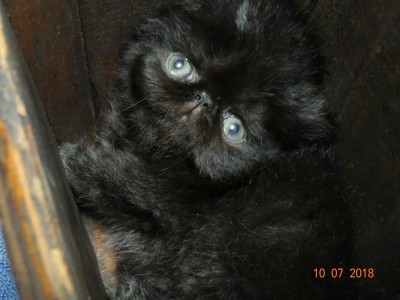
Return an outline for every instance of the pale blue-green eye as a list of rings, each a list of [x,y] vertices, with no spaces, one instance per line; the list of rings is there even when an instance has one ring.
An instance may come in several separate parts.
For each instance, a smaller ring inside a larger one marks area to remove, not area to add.
[[[167,58],[166,63],[166,69],[170,76],[177,78],[182,80],[191,79],[193,71],[193,68],[187,58],[182,55],[177,53],[173,53]]]
[[[223,122],[223,129],[224,137],[228,140],[234,142],[238,142],[242,141],[245,137],[245,130],[243,125],[240,119],[232,115],[226,117]]]

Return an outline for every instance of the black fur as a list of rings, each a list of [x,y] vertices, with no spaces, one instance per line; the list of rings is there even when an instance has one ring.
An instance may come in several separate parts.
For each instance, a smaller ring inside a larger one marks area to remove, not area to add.
[[[351,246],[347,232],[350,227],[331,148],[335,133],[323,93],[320,55],[309,34],[306,20],[288,1],[234,0],[196,0],[164,5],[157,16],[138,26],[124,54],[120,77],[121,81],[95,146],[64,144],[61,151],[68,178],[82,210],[105,228],[108,243],[117,259],[116,281],[104,279],[110,297],[121,299],[353,299],[357,295],[345,279],[315,279],[314,268],[349,267],[351,256]],[[190,61],[196,73],[190,81],[172,78],[165,66],[165,61],[171,53],[181,53]],[[246,133],[243,142],[233,142],[223,137],[224,118],[231,115],[240,118]]]

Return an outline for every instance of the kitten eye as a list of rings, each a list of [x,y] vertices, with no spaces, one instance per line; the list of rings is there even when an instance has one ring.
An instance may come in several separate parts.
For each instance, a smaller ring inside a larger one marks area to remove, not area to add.
[[[232,142],[240,142],[244,139],[245,135],[245,132],[244,127],[241,121],[236,117],[232,115],[228,116],[228,117],[224,118],[223,125],[223,129],[224,137],[228,140]]]
[[[170,55],[169,56],[166,61],[166,69],[169,74],[171,76],[181,80],[191,80],[193,77],[193,68],[188,59],[182,55],[178,53],[174,53]]]

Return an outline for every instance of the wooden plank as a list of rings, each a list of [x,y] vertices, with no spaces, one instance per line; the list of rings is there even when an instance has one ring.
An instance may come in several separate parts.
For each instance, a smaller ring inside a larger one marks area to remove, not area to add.
[[[372,282],[360,281],[363,288],[363,293],[360,298],[372,297],[377,299],[386,298],[399,291],[400,265],[400,242],[397,237],[400,226],[400,103],[400,31],[400,4],[386,13],[385,25],[378,36],[374,36],[370,46],[370,51],[352,82],[348,93],[344,99],[346,105],[342,112],[342,131],[346,132],[337,147],[337,156],[348,183],[352,191],[348,197],[353,209],[356,213],[355,220],[360,227],[355,240],[356,253],[355,257],[357,265],[369,265],[375,268],[377,276]]]
[[[93,107],[91,85],[83,44],[77,1],[43,0],[36,1],[16,0],[3,0],[9,17],[11,21],[22,51],[43,104],[54,133],[58,142],[76,140],[88,134],[93,136],[95,128],[95,113]]]
[[[104,292],[94,254],[82,221],[64,177],[64,173],[43,112],[37,99],[35,90],[28,75],[27,69],[16,46],[16,41],[2,6],[0,5],[0,177],[0,215],[10,256],[21,299],[105,299]]]
[[[381,36],[386,29],[390,21],[394,18],[399,7],[399,2],[396,0],[372,0],[368,1],[358,0],[354,1],[328,0],[318,0],[314,7],[313,16],[315,27],[320,38],[324,57],[326,58],[326,67],[329,72],[329,76],[327,76],[327,83],[330,97],[335,99],[332,103],[339,112],[344,113],[347,106],[346,97],[351,89],[354,80],[356,80],[365,64],[367,64],[373,51]]]
[[[343,176],[347,188],[345,194],[349,209],[353,215],[355,260],[353,267],[370,267],[375,269],[376,275],[374,280],[360,280],[359,284],[363,286],[360,298],[381,299],[391,298],[395,292],[399,293],[400,263],[400,242],[398,238],[398,231],[400,227],[400,94],[400,2],[395,0],[347,1],[333,0],[320,0],[314,9],[314,18],[319,28],[323,51],[327,61],[327,96],[335,107],[339,115],[340,136],[335,150],[339,171]]]

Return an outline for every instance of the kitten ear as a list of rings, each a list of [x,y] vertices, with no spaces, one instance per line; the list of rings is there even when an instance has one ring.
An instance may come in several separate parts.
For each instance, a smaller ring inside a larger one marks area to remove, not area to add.
[[[246,27],[248,23],[249,16],[250,10],[250,5],[249,0],[243,0],[243,2],[242,2],[237,10],[236,17],[236,24],[239,30],[244,31],[245,31]]]

